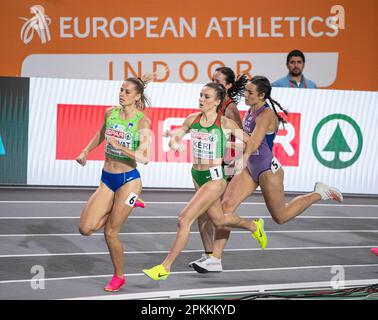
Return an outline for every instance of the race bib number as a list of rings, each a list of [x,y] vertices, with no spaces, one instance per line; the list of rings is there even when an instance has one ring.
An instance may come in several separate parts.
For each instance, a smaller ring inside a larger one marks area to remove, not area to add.
[[[281,168],[281,164],[280,163],[276,157],[273,157],[272,161],[271,162],[271,170],[274,174],[275,173]]]
[[[138,198],[138,195],[132,192],[131,192],[125,202],[125,204],[131,207],[135,207],[134,206]]]
[[[222,166],[218,166],[216,167],[212,167],[209,169],[210,171],[211,176],[212,180],[216,180],[224,178],[223,177],[223,175]]]
[[[217,135],[206,132],[203,132],[192,130],[191,131],[192,149],[193,155],[195,158],[204,159],[216,159],[216,155]]]

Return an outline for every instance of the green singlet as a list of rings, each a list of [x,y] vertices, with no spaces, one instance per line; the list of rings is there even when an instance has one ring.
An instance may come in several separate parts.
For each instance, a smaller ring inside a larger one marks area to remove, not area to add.
[[[138,148],[140,143],[139,138],[138,126],[139,122],[145,115],[140,111],[138,111],[135,117],[127,119],[121,119],[120,117],[121,107],[115,107],[111,112],[106,121],[106,125],[105,138],[114,137],[122,146],[134,151]],[[105,152],[108,157],[114,158],[120,160],[135,161],[125,155],[119,150],[115,149],[107,142]]]
[[[193,158],[209,160],[222,159],[224,155],[226,142],[226,137],[222,129],[220,121],[221,117],[221,114],[218,115],[215,122],[209,127],[204,127],[200,124],[201,114],[196,118],[193,122],[190,128]],[[225,175],[224,168],[220,165],[207,169],[209,170],[199,170],[192,168],[191,172],[193,180],[200,186],[211,180],[221,179],[225,179]]]
[[[215,122],[209,127],[203,127],[200,123],[200,121],[202,114],[199,114],[197,118],[193,122],[190,129],[193,157],[200,159],[214,160],[223,158],[226,142],[226,137],[222,129],[220,121],[222,115],[218,115]]]

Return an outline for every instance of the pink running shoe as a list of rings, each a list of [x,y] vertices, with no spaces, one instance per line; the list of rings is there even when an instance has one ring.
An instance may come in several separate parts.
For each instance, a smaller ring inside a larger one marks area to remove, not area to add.
[[[378,247],[377,247],[370,249],[371,252],[377,256],[378,256]]]
[[[125,277],[121,278],[116,275],[114,275],[111,280],[104,289],[105,291],[110,292],[115,292],[120,290],[121,288],[125,283]]]
[[[145,204],[141,199],[137,199],[136,203],[135,203],[134,207],[138,207],[145,208]]]

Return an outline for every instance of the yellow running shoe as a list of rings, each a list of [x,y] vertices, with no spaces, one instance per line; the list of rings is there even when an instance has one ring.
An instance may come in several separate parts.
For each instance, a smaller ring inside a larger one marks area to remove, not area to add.
[[[146,269],[142,270],[144,273],[146,275],[151,278],[151,279],[156,281],[160,280],[164,280],[167,279],[170,273],[171,272],[167,272],[162,264],[159,264],[150,269]]]
[[[251,234],[253,238],[257,240],[262,250],[263,250],[266,248],[268,240],[267,239],[264,228],[264,223],[263,219],[258,219],[253,221],[255,224],[257,228],[256,231]]]

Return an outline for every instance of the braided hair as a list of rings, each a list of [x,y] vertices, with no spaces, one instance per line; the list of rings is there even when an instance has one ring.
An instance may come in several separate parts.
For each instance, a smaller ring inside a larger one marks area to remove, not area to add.
[[[266,77],[262,76],[253,76],[249,81],[256,86],[258,94],[264,94],[265,99],[269,101],[274,112],[280,123],[287,123],[287,121],[281,117],[278,113],[276,109],[277,105],[281,111],[283,111],[285,115],[288,115],[288,111],[281,106],[277,101],[271,98],[271,92],[272,88],[270,83],[268,79]]]
[[[248,79],[247,75],[243,74],[236,77],[234,72],[231,68],[227,67],[220,67],[215,70],[221,73],[225,76],[225,82],[228,84],[232,84],[231,88],[227,89],[227,94],[235,104],[239,104],[238,103],[243,96],[244,96],[245,86],[248,81]]]

